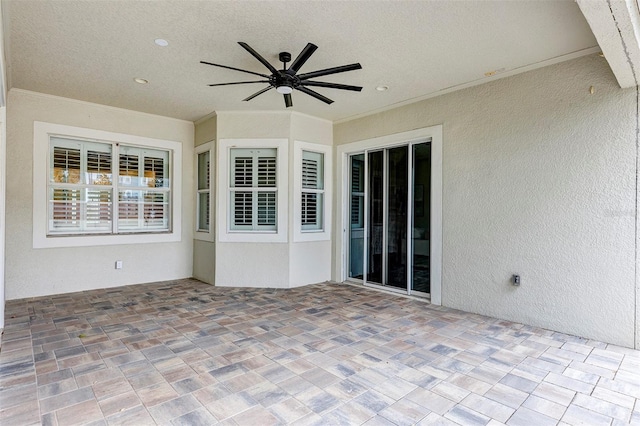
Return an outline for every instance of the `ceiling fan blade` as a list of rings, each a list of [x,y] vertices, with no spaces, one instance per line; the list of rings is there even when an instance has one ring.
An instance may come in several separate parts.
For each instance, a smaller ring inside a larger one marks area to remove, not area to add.
[[[314,91],[303,86],[297,86],[296,89],[311,96],[328,104],[330,104],[334,102],[334,101]]]
[[[358,86],[354,86],[341,84],[324,82],[310,81],[302,81],[301,84],[305,86],[309,86],[324,87],[329,88],[346,90],[355,91],[361,91],[362,87]]]
[[[345,72],[353,70],[361,69],[362,67],[358,62],[353,64],[347,65],[325,69],[307,73],[299,75],[300,80],[306,80],[312,78],[333,74],[338,73]]]
[[[248,97],[242,100],[245,101],[249,101],[260,95],[273,88],[273,86],[268,86],[268,87],[259,91]]]
[[[266,67],[267,67],[272,74],[277,74],[278,72],[268,61],[259,54],[245,42],[237,42],[246,50]]]
[[[263,80],[259,81],[253,81],[233,82],[228,83],[212,84],[207,85],[211,87],[216,86],[235,85],[241,84],[258,83],[269,83],[269,80]]]
[[[242,72],[260,76],[265,78],[269,78],[271,76],[267,75],[258,73],[233,67],[208,62],[204,61],[200,61],[200,63],[228,69]]]
[[[298,72],[298,71],[306,62],[310,57],[318,48],[317,46],[311,43],[308,43],[298,56],[290,66],[289,69],[293,71],[294,74]]]
[[[291,94],[283,94],[286,107],[288,108],[293,106],[292,99],[292,98]]]

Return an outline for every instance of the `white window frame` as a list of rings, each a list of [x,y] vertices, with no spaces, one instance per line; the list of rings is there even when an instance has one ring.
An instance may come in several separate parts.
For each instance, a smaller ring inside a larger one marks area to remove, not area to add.
[[[218,144],[217,153],[218,164],[217,183],[216,188],[219,195],[217,202],[217,241],[222,242],[288,242],[288,153],[289,139],[221,139]],[[231,152],[233,148],[246,149],[276,149],[277,174],[276,178],[277,204],[277,225],[275,231],[244,230],[231,230],[231,224],[232,218],[230,210],[230,195],[231,191],[230,184]]]
[[[293,242],[320,241],[325,241],[331,239],[332,220],[331,222],[332,202],[333,195],[332,192],[332,146],[306,142],[296,140],[294,143],[294,174],[293,191],[295,199],[293,207]],[[324,184],[323,227],[319,230],[303,230],[301,221],[302,211],[302,192],[308,192],[307,190],[303,191],[302,184],[302,163],[304,151],[308,151],[323,154],[323,174]]]
[[[195,176],[194,180],[196,199],[194,204],[195,208],[194,223],[195,227],[194,232],[194,239],[204,241],[213,242],[215,238],[214,225],[214,185],[215,161],[215,141],[212,140],[204,144],[195,147],[194,166],[194,172]],[[198,230],[199,216],[199,195],[200,191],[198,188],[198,156],[208,151],[209,153],[209,169],[209,195],[209,230],[207,231]]]
[[[34,126],[33,155],[33,248],[71,247],[176,242],[181,240],[182,160],[182,144],[179,142],[71,126],[35,121]],[[57,235],[47,235],[48,212],[48,192],[50,141],[51,136],[100,142],[117,143],[142,147],[167,150],[171,151],[169,168],[171,177],[170,186],[171,199],[170,204],[170,231],[153,232],[109,234]]]

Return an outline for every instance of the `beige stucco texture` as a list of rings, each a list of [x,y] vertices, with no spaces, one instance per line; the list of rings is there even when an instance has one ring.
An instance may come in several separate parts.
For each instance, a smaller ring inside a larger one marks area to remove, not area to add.
[[[337,145],[439,124],[443,124],[443,258],[442,301],[443,305],[627,346],[634,346],[636,266],[635,237],[636,197],[636,89],[621,90],[603,58],[592,55],[337,125],[334,129],[334,141]],[[512,274],[520,274],[522,284],[518,287],[511,285]]]
[[[193,198],[193,151],[194,129],[193,123],[120,109],[28,92],[12,90],[9,95],[7,113],[7,178],[6,251],[6,298],[11,299],[112,287],[121,285],[183,278],[192,276],[193,230],[192,208]],[[33,143],[34,121],[38,121],[174,141],[182,143],[182,186],[173,193],[182,197],[182,233],[180,242],[145,244],[111,245],[83,247],[34,249],[32,244],[33,222]],[[123,260],[123,268],[117,271],[114,266],[116,260]]]

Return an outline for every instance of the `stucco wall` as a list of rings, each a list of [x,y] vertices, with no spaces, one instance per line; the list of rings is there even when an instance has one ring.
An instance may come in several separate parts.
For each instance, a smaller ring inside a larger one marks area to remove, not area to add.
[[[444,128],[443,169],[443,268],[442,301],[443,305],[627,346],[634,346],[636,304],[635,297],[635,235],[636,91],[619,88],[604,59],[594,55],[525,73],[334,126],[334,141],[337,145],[439,124]],[[516,288],[509,283],[512,274],[522,275],[522,285]]]
[[[193,240],[193,277],[208,284],[215,284],[215,244],[214,242],[199,240]]]
[[[217,131],[217,116],[213,114],[213,116],[200,120],[195,123],[195,130],[194,143],[196,147],[210,141],[216,139]]]
[[[215,252],[216,246],[214,241],[194,240],[193,265],[193,277],[210,284],[215,284]],[[195,122],[195,133],[194,144],[197,147],[211,141],[215,141],[217,137],[217,115],[212,116]],[[216,152],[215,146],[211,153],[210,163],[213,168],[213,177],[210,190],[212,201],[212,211],[215,212],[216,206],[216,192],[215,171],[217,170],[216,163]],[[210,229],[215,230],[215,216],[210,224]],[[195,213],[196,200],[195,197],[193,201],[194,211],[194,221],[196,220]],[[195,173],[197,173],[194,165],[194,181],[196,178]]]
[[[247,286],[283,288],[325,281],[330,278],[331,256],[331,244],[327,241],[300,243],[293,243],[293,203],[298,202],[298,195],[293,192],[292,180],[294,176],[294,141],[299,141],[331,145],[333,136],[333,124],[328,121],[287,111],[279,112],[217,112],[217,141],[228,139],[262,139],[279,138],[288,140],[288,172],[285,178],[289,181],[287,215],[287,242],[275,243],[259,243],[221,242],[216,234],[215,261],[215,285],[224,286]],[[220,179],[221,165],[217,164],[216,177]],[[221,198],[227,194],[218,194]]]
[[[331,279],[331,241],[317,241],[315,242],[300,242],[291,244],[290,257],[290,269],[289,273],[290,287],[294,287],[327,281]]]
[[[291,242],[289,256],[290,260],[289,277],[291,287],[327,281],[331,276],[331,259],[332,243],[328,241],[300,242]],[[300,114],[294,114],[291,118],[290,141],[299,141],[332,146],[333,142],[333,123],[328,121]],[[299,202],[299,195],[294,193],[293,183],[290,187],[290,194],[289,199],[293,202]],[[294,216],[290,213],[289,220],[289,235],[294,236]],[[294,162],[294,155],[290,155],[290,163],[289,167],[291,179],[296,166]],[[332,188],[329,181],[332,177],[329,174],[326,178],[327,190]],[[329,221],[333,218],[325,218],[325,225]]]
[[[252,287],[275,288],[289,288],[289,247],[287,243],[218,243],[216,255],[215,285],[227,287]]]
[[[9,93],[7,111],[7,191],[6,294],[11,299],[189,277],[192,273],[193,233],[193,148],[194,132],[193,123],[94,104],[22,91],[13,90]],[[182,241],[173,243],[117,245],[93,247],[32,249],[33,121],[40,121],[182,142]],[[123,260],[123,269],[115,271],[114,260]]]

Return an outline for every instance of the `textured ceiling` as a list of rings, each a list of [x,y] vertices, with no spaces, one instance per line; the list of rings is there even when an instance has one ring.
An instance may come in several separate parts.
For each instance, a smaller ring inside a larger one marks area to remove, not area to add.
[[[570,1],[317,1],[106,1],[2,0],[7,25],[5,29],[10,87],[24,89],[193,121],[214,111],[233,110],[285,110],[282,96],[272,90],[247,103],[241,100],[262,88],[260,84],[208,88],[210,83],[252,80],[250,75],[200,64],[203,60],[264,73],[266,69],[238,45],[238,41],[247,42],[279,69],[278,52],[289,51],[295,57],[309,41],[320,47],[302,69],[302,73],[360,61],[364,69],[323,77],[317,80],[364,86],[362,93],[316,88],[320,92],[336,101],[330,106],[299,92],[293,93],[294,111],[332,120],[342,120],[421,98],[592,52],[597,48],[597,43],[577,5]],[[156,38],[165,38],[171,44],[163,48],[153,44]],[[132,81],[136,77],[148,79],[150,83],[143,86]],[[390,86],[386,92],[375,91],[378,85]],[[494,77],[485,77],[485,72],[500,70]]]

